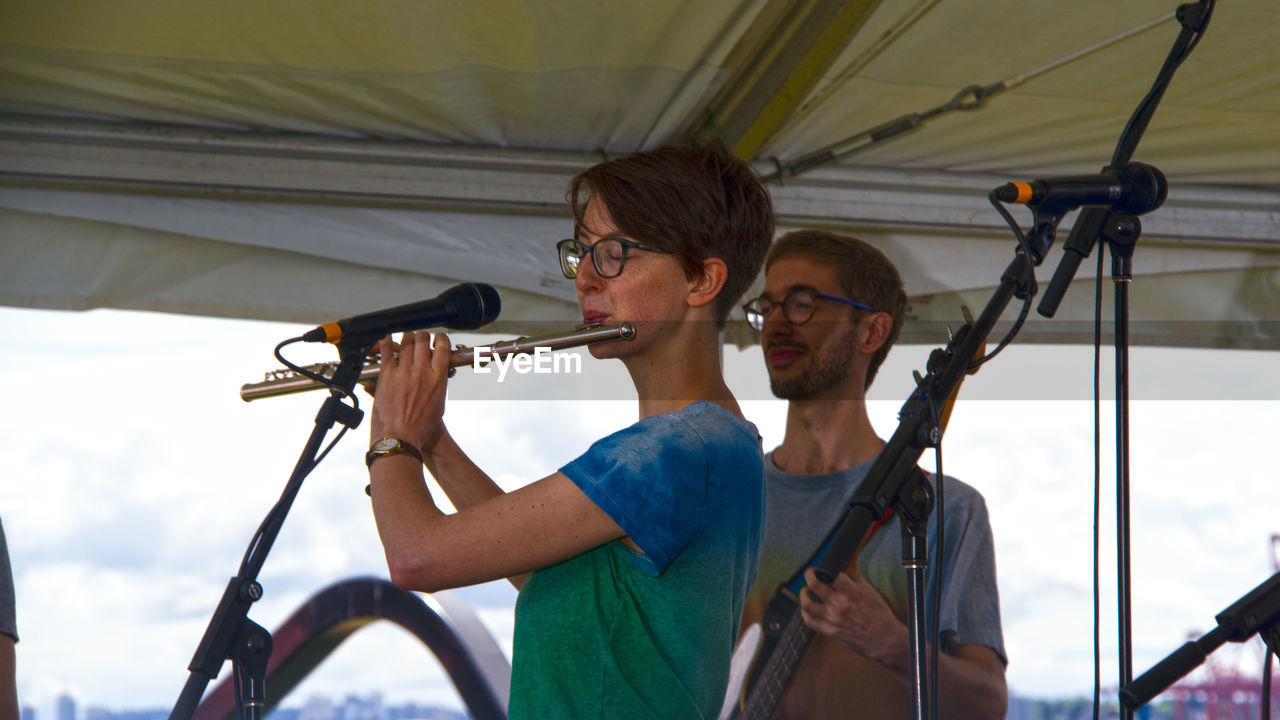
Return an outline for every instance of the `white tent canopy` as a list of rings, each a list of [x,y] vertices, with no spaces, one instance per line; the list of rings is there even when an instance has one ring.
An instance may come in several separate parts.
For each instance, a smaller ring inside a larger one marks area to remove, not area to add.
[[[243,2],[110,2],[5,3],[0,46],[0,304],[52,308],[112,307],[312,323],[431,296],[460,281],[484,281],[500,288],[504,309],[495,332],[526,332],[533,323],[576,321],[573,293],[552,259],[554,241],[572,232],[562,196],[572,174],[601,158],[652,147],[692,130],[715,131],[766,174],[827,147],[844,157],[771,186],[781,230],[817,226],[858,234],[880,245],[900,265],[912,300],[904,339],[935,344],[962,304],[982,308],[1014,252],[1013,236],[985,196],[1006,180],[1094,172],[1107,164],[1124,124],[1154,79],[1180,28],[1171,2],[973,3],[904,0],[585,3]],[[1171,189],[1165,206],[1144,217],[1132,293],[1135,343],[1220,347],[1280,347],[1280,11],[1268,0],[1222,0],[1201,42],[1176,76],[1134,157],[1166,173]],[[1077,342],[1090,337],[1092,261],[1087,261],[1056,319],[1033,318],[1019,340]],[[905,115],[907,131],[870,144],[866,131]],[[976,108],[929,112],[958,97]],[[1046,281],[1062,252],[1055,247],[1040,270]]]

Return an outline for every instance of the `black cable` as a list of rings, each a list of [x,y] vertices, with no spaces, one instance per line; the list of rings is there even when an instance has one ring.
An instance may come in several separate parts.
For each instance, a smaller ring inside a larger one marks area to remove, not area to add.
[[[1100,716],[1101,694],[1101,632],[1100,619],[1101,611],[1100,588],[1100,531],[1101,461],[1100,447],[1101,427],[1100,401],[1102,297],[1103,271],[1103,252],[1098,252],[1095,282],[1094,355],[1093,389],[1094,395],[1094,486],[1093,531],[1093,587],[1094,635],[1094,680],[1093,719],[1098,720]]]
[[[309,369],[295,364],[284,358],[281,351],[286,346],[303,340],[301,336],[282,341],[273,350],[276,359],[290,370],[329,388],[331,392],[337,391],[344,397],[350,398],[358,412],[358,400],[355,395],[345,388],[335,385],[332,380]]]
[[[359,413],[359,401],[356,395],[344,388],[333,383],[332,378],[327,378],[306,368],[297,365],[284,358],[281,352],[283,347],[301,341],[301,337],[284,340],[275,347],[274,352],[276,359],[292,371],[305,376],[329,388],[331,393],[335,393],[350,399],[354,413]],[[265,516],[250,541],[241,562],[240,575],[246,571],[250,561],[269,526],[285,513],[286,497],[283,493]],[[349,428],[344,423],[335,436],[323,449],[303,473],[304,477],[320,464],[341,439]]]
[[[239,720],[247,720],[246,716],[246,700],[239,667],[233,663],[232,675],[233,681],[234,696],[236,700],[237,714]]]
[[[1183,30],[1148,92],[1128,120],[1112,157],[1112,165],[1118,165],[1130,160],[1176,70],[1189,55],[1201,39],[1213,12],[1215,0],[1201,0],[1198,4],[1189,3],[1179,7],[1177,15],[1183,26]]]
[[[1271,688],[1272,672],[1271,668],[1274,653],[1268,645],[1267,650],[1264,654],[1264,661],[1262,681],[1262,697],[1261,720],[1270,720],[1271,714]]]
[[[934,593],[930,609],[931,619],[931,635],[932,647],[930,655],[930,692],[932,699],[930,708],[935,718],[937,713],[939,680],[938,676],[940,627],[940,600],[942,593],[942,576],[941,567],[943,563],[945,546],[944,523],[945,502],[944,497],[944,482],[941,439],[935,448],[936,506],[936,532],[937,560],[934,564]]]
[[[935,447],[935,502],[934,507],[936,534],[935,541],[936,549],[936,561],[932,563],[934,592],[927,613],[926,626],[929,630],[928,642],[930,646],[928,666],[928,686],[926,690],[930,699],[929,708],[931,717],[936,719],[938,704],[938,659],[940,631],[940,599],[942,592],[942,578],[941,567],[943,562],[945,545],[944,534],[944,505],[941,432]],[[935,396],[928,394],[927,399],[931,419],[935,427],[942,431],[942,423]]]
[[[283,493],[268,512],[254,534],[244,554],[240,568],[241,575],[247,570],[249,562],[266,532],[266,528],[279,516],[281,516],[286,512],[285,507],[286,497]],[[303,474],[308,474],[324,460],[327,455],[340,440],[349,428],[344,424],[335,436],[317,456]]]
[[[969,366],[969,372],[974,371],[998,355],[1016,336],[1021,329],[1029,315],[1033,299],[1036,293],[1036,284],[1033,272],[1028,267],[1027,278],[1029,284],[1021,311],[1010,329],[993,350],[982,358],[972,361]],[[1017,222],[999,200],[995,198],[995,190],[988,194],[988,199],[1013,231],[1018,241],[1020,251],[1026,263],[1031,264],[1033,256],[1028,240]]]

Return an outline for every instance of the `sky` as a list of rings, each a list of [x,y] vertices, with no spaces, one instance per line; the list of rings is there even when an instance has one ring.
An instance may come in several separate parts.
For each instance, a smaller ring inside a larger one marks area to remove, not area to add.
[[[255,529],[284,487],[324,396],[314,393],[244,403],[238,389],[277,366],[274,345],[309,328],[294,325],[102,310],[80,313],[0,308],[0,374],[10,407],[0,420],[0,507],[17,585],[19,698],[51,718],[54,697],[69,692],[82,707],[171,708],[188,676],[187,665]],[[1130,455],[1134,671],[1140,673],[1185,642],[1214,628],[1214,616],[1275,572],[1271,536],[1280,531],[1280,484],[1270,452],[1280,414],[1280,382],[1274,352],[1136,348],[1131,353]],[[982,491],[993,519],[1010,691],[1033,698],[1089,695],[1093,681],[1092,543],[1094,498],[1092,348],[1020,345],[1016,342],[964,384],[944,442],[944,470]],[[446,418],[459,443],[508,490],[552,472],[601,436],[635,420],[628,383],[619,363],[586,359],[575,377],[479,375],[463,368],[452,383]],[[351,576],[387,576],[364,488],[367,423],[349,433],[305,482],[259,577],[265,592],[248,616],[271,631],[315,592]],[[461,704],[431,653],[404,631],[382,622],[352,636],[284,702],[298,707],[311,695],[381,692],[386,700]],[[1117,676],[1114,406],[1106,401],[1102,413],[1102,683],[1113,687]],[[726,349],[725,368],[731,384],[770,450],[782,437],[786,405],[770,398],[758,348]],[[885,438],[932,345],[895,348],[870,393],[873,422]],[[514,591],[503,583],[456,590],[509,654]],[[1257,641],[1223,647],[1213,658],[1261,674]],[[307,362],[331,359],[325,346],[286,351]],[[482,333],[459,339],[471,344],[508,339]],[[1101,386],[1114,387],[1108,359]]]

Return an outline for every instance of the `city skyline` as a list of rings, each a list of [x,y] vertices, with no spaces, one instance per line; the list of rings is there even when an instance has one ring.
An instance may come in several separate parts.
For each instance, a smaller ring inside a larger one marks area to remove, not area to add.
[[[471,717],[464,705],[452,706],[411,702],[395,704],[385,702],[380,692],[372,691],[364,694],[350,693],[337,698],[313,693],[303,697],[287,696],[269,715],[278,720],[460,720]],[[1229,707],[1234,711],[1243,710],[1247,718],[1260,709],[1262,678],[1234,675],[1228,670],[1220,677],[1214,677],[1210,661],[1176,684],[1171,692],[1154,699],[1145,710],[1147,720],[1175,719],[1196,716],[1187,714],[1188,708],[1203,711],[1216,702],[1219,710]],[[1087,720],[1092,717],[1092,698],[1087,696],[1048,698],[1026,697],[1011,694],[1006,720],[1033,720],[1050,717],[1060,720]],[[56,698],[55,720],[166,720],[171,709],[166,707],[125,709],[88,705],[80,712],[80,704],[71,695],[63,694]],[[1104,697],[1101,712],[1103,718],[1119,717],[1115,701]],[[37,710],[28,704],[21,707],[21,720],[46,720]],[[1260,639],[1255,637],[1250,642],[1259,653],[1264,649]],[[1272,686],[1273,705],[1280,699],[1280,687]]]
[[[446,706],[415,703],[390,704],[384,703],[381,693],[374,691],[364,695],[350,694],[336,699],[329,696],[313,694],[304,698],[286,698],[270,715],[280,720],[461,720],[469,715],[465,710]],[[53,720],[163,720],[168,717],[171,708],[163,707],[131,708],[112,708],[90,703],[83,706],[73,696],[63,693],[54,698]],[[21,720],[47,720],[36,706],[24,704],[20,708]]]

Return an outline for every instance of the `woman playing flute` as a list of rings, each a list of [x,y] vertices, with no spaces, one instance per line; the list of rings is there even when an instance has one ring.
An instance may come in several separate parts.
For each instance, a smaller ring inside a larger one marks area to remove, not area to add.
[[[592,356],[622,361],[638,393],[638,422],[601,439],[556,473],[506,493],[465,455],[442,424],[450,345],[444,334],[406,333],[397,350],[389,337],[380,344],[383,364],[372,414],[370,468],[373,511],[392,580],[402,588],[427,592],[507,577],[518,588],[510,708],[510,718],[714,718],[724,696],[728,665],[746,591],[754,578],[761,540],[763,467],[759,439],[722,377],[720,334],[728,314],[758,273],[773,233],[772,203],[754,172],[718,143],[687,142],[600,163],[575,177],[568,192],[577,236],[558,244],[562,271],[573,280],[582,317],[588,323],[634,322],[634,340],[590,346]],[[438,509],[423,478],[423,463],[459,510],[449,515]]]

